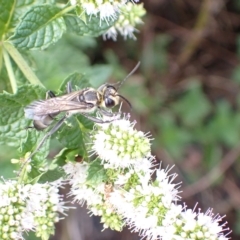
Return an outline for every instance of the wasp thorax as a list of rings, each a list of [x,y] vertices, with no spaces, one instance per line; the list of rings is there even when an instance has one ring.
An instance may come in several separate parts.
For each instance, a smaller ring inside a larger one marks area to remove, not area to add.
[[[79,101],[88,104],[98,105],[101,100],[101,96],[100,98],[99,94],[95,89],[91,88],[87,88],[79,97]]]

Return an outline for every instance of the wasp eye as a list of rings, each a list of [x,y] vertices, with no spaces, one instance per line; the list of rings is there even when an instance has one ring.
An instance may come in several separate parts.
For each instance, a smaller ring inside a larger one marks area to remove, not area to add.
[[[105,106],[108,108],[114,107],[115,105],[115,101],[113,99],[109,98],[105,98]]]

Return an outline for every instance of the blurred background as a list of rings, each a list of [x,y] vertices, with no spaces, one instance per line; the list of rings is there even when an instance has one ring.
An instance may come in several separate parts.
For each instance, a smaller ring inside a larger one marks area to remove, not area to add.
[[[31,51],[32,65],[36,64],[36,72],[39,77],[49,89],[56,90],[61,81],[74,71],[85,73],[89,78],[93,86],[98,86],[107,81],[112,82],[122,80],[133,68],[141,60],[140,68],[126,82],[120,91],[132,104],[131,119],[137,121],[137,128],[145,132],[150,132],[154,139],[152,146],[153,154],[164,167],[176,165],[172,171],[178,174],[176,182],[181,182],[182,200],[191,208],[201,208],[204,213],[209,208],[213,208],[215,213],[227,216],[223,219],[228,221],[228,225],[232,230],[229,236],[234,240],[240,239],[240,134],[240,1],[236,0],[201,0],[197,1],[187,0],[145,0],[144,5],[147,13],[144,19],[144,24],[139,27],[139,33],[136,34],[137,40],[129,40],[125,41],[119,36],[117,41],[77,37],[72,35],[65,35],[62,40],[43,52]],[[86,210],[76,205],[76,209],[70,210],[69,217],[58,224],[56,233],[51,240],[131,240],[140,238],[126,229],[120,233],[109,230],[102,231],[102,226],[99,222],[99,218],[93,217],[89,218]],[[1,162],[2,175],[7,176],[10,172],[7,164]],[[129,112],[128,106],[123,106],[124,111]],[[29,235],[28,240],[35,240],[33,236]]]

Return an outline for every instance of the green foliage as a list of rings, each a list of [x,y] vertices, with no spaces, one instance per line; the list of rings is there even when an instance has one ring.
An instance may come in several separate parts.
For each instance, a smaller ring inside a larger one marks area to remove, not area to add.
[[[172,105],[173,110],[175,111],[177,116],[180,118],[184,125],[191,127],[195,127],[202,123],[202,122],[206,116],[210,113],[211,107],[210,103],[204,95],[199,85],[195,82],[191,82],[187,91],[176,103]]]
[[[110,26],[114,24],[116,20],[112,19],[107,22],[105,20],[99,25],[99,16],[87,16],[83,14],[83,20],[77,16],[65,14],[66,9],[60,9],[53,5],[45,4],[43,5],[33,6],[23,15],[21,20],[15,29],[15,33],[11,36],[10,40],[17,48],[33,50],[38,49],[44,49],[51,45],[60,40],[63,34],[67,30],[75,33],[81,36],[87,35],[92,36],[98,36],[102,34],[108,30]],[[5,19],[6,22],[9,19]]]
[[[155,144],[159,144],[164,147],[177,159],[181,156],[182,156],[186,145],[191,141],[191,134],[188,130],[183,127],[176,124],[176,118],[170,113],[166,112],[156,116],[156,124],[158,124],[161,132],[160,133],[157,138],[157,140]]]
[[[85,36],[98,36],[104,33],[116,22],[117,18],[113,18],[106,21],[100,20],[99,15],[90,16],[68,4],[56,4],[54,0],[49,1],[43,0],[11,0],[9,1],[0,1],[0,6],[2,10],[0,14],[0,36],[2,44],[0,48],[0,88],[8,91],[0,94],[0,112],[1,116],[0,125],[0,144],[14,148],[20,152],[12,156],[25,162],[26,154],[34,151],[49,129],[39,132],[32,128],[32,121],[24,117],[24,108],[33,101],[45,98],[46,91],[43,84],[45,84],[58,95],[65,95],[67,82],[71,82],[74,90],[79,90],[92,85],[96,88],[108,80],[112,72],[112,67],[108,65],[98,65],[91,67],[89,57],[82,50],[96,46],[96,41]],[[58,133],[53,134],[61,144],[63,149],[49,166],[50,173],[41,174],[42,170],[46,163],[46,159],[49,153],[50,139],[47,139],[41,147],[31,158],[32,171],[27,175],[34,181],[52,181],[63,174],[57,167],[64,165],[65,161],[72,161],[77,154],[88,160],[87,148],[85,144],[93,127],[93,122],[80,115],[76,115],[68,118]],[[62,115],[58,115],[49,128],[53,127]],[[74,36],[67,33],[74,33]],[[36,50],[30,52],[26,50]]]
[[[62,170],[58,168],[53,169],[55,170],[50,170],[46,172],[42,175],[41,176],[38,182],[42,183],[51,182],[58,180],[64,175],[63,170]]]
[[[30,130],[25,130],[27,131],[27,135],[25,139],[21,142],[21,144],[19,148],[20,153],[23,155],[28,152],[33,152],[38,142],[43,138],[46,133],[44,132],[38,132],[33,129],[28,129]],[[44,143],[42,147],[37,152],[33,157],[33,159],[37,160],[40,162],[45,160],[48,154],[49,144],[49,139],[47,139]]]
[[[1,8],[2,10],[0,14],[0,37],[2,38],[4,34],[8,32],[9,28],[9,24],[12,16],[12,13],[14,9],[15,3],[17,1],[13,0],[5,1],[6,0],[1,0],[0,3]]]
[[[151,42],[150,41],[144,50],[143,54],[143,58],[141,60],[142,64],[142,68],[143,68],[147,75],[149,75],[152,69],[154,68],[161,73],[163,73],[167,71],[168,67],[168,63],[167,54],[168,56],[167,48],[171,41],[171,37],[168,35],[163,34],[159,34],[156,38],[153,38]]]
[[[104,169],[100,159],[97,159],[91,163],[88,170],[87,182],[91,185],[92,184],[96,186],[96,184],[99,184],[103,182],[106,182],[107,178],[106,169]]]
[[[100,25],[99,22],[99,15],[95,16],[95,15],[90,16],[84,14],[80,15],[80,16],[81,17],[69,15],[64,17],[67,26],[67,30],[81,36],[86,36],[84,35],[96,37],[99,36],[105,32],[109,29],[109,26],[111,26],[116,22],[116,18],[112,18],[107,21],[102,21]]]
[[[50,5],[43,5],[41,6],[36,6],[27,11],[17,26],[14,34],[11,38],[11,42],[18,48],[27,49],[43,49],[47,48],[51,44],[57,42],[62,36],[63,32],[67,29],[64,21],[61,15],[60,9],[54,6]]]
[[[195,81],[190,81],[182,94],[177,96],[175,100],[168,103],[167,108],[163,102],[167,100],[162,99],[162,103],[163,107],[160,113],[150,117],[151,123],[159,130],[159,134],[155,134],[156,140],[153,144],[154,148],[158,148],[160,144],[164,150],[165,148],[176,161],[183,159],[188,147],[196,147],[203,152],[203,166],[214,166],[221,158],[222,153],[221,148],[223,146],[229,148],[237,146],[240,141],[240,110],[238,105],[238,110],[232,108],[230,104],[225,100],[219,101],[215,103],[211,103],[208,99],[199,83]],[[154,104],[150,107],[155,108]]]
[[[0,112],[1,116],[0,125],[0,144],[6,144],[9,146],[13,146],[18,147],[21,142],[23,145],[28,135],[27,129],[30,125],[30,121],[24,117],[24,113],[23,108],[27,105],[34,100],[43,98],[44,94],[45,94],[42,88],[37,86],[28,85],[24,85],[19,88],[17,94],[10,94],[6,92],[0,94]]]
[[[239,11],[240,11],[240,2],[238,0],[234,0],[233,3],[234,7]]]

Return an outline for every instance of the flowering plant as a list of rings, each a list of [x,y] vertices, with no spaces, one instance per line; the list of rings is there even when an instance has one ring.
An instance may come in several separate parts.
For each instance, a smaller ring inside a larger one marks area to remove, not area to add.
[[[33,70],[31,63],[33,56],[28,50],[43,50],[62,39],[64,33],[71,32],[84,38],[88,36],[95,37],[102,35],[104,39],[110,39],[117,40],[117,34],[122,35],[124,39],[131,38],[136,39],[137,25],[142,23],[142,18],[145,13],[142,2],[125,0],[117,1],[92,1],[72,0],[65,4],[60,2],[39,0],[35,1],[1,1],[0,4],[2,8],[0,30],[1,44],[1,66],[3,74],[9,81],[13,94],[6,92],[0,94],[1,102],[0,112],[3,117],[0,123],[1,133],[0,142],[20,149],[21,159],[12,159],[12,163],[21,165],[15,180],[7,180],[3,177],[0,186],[0,239],[25,239],[26,232],[32,231],[42,239],[49,239],[50,235],[54,233],[54,224],[66,215],[67,211],[70,207],[70,199],[81,204],[85,203],[92,214],[100,216],[104,227],[120,231],[125,225],[144,238],[151,239],[229,239],[224,234],[226,229],[221,222],[222,217],[214,215],[210,209],[205,214],[200,211],[190,210],[183,204],[178,204],[180,198],[178,194],[179,184],[174,184],[175,174],[170,174],[170,169],[165,170],[157,167],[154,157],[151,153],[151,139],[149,135],[135,129],[135,124],[130,121],[128,116],[121,113],[119,118],[107,111],[108,120],[102,119],[104,123],[94,123],[80,114],[66,119],[66,124],[61,127],[57,133],[57,138],[65,146],[51,163],[47,163],[46,158],[49,152],[49,141],[44,132],[26,131],[31,121],[24,117],[24,108],[33,101],[37,99],[42,99],[46,91],[43,84]],[[90,85],[86,75],[73,73],[63,81],[59,89],[59,93],[63,93],[67,82],[71,82],[75,90],[83,89]],[[71,188],[67,204],[58,189],[67,183],[70,184]],[[59,118],[53,114],[45,114],[51,118]],[[96,115],[97,119],[104,117]]]

